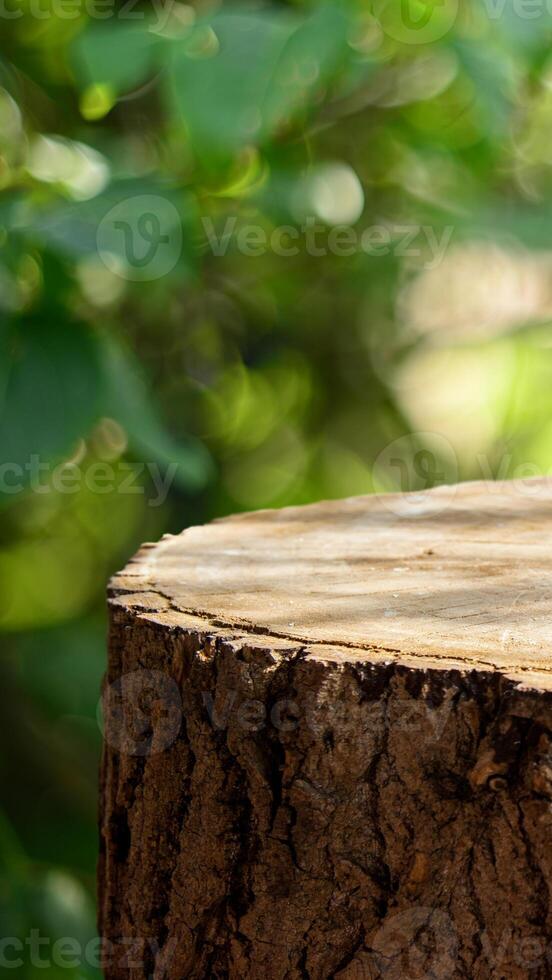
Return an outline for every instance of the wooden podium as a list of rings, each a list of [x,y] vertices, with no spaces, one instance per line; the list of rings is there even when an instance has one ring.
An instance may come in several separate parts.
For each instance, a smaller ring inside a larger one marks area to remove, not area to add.
[[[110,585],[110,652],[104,692],[105,748],[102,768],[100,918],[106,980],[213,980],[335,980],[450,978],[550,978],[552,968],[552,482],[540,480],[514,484],[464,484],[417,494],[371,496],[234,516],[146,545]]]

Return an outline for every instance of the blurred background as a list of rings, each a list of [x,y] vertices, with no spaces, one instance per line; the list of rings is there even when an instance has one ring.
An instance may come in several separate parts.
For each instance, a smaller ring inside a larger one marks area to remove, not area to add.
[[[27,977],[98,978],[94,915],[97,771],[101,737],[97,705],[105,658],[105,583],[144,540],[231,512],[390,489],[413,490],[459,479],[512,479],[552,472],[552,246],[552,79],[550,3],[518,0],[381,0],[236,4],[86,0],[2,0],[0,79],[0,753],[0,963]]]

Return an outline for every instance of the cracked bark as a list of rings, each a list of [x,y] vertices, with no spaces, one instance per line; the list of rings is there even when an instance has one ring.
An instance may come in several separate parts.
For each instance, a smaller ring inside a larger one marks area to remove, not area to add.
[[[106,979],[357,980],[440,978],[546,978],[552,974],[550,887],[552,882],[552,686],[541,597],[528,584],[530,571],[545,583],[550,563],[539,549],[552,504],[547,494],[517,500],[506,486],[498,496],[468,486],[436,514],[431,493],[427,513],[408,518],[382,507],[377,497],[235,518],[146,547],[110,586],[110,654],[104,694],[105,732],[101,799],[100,920]],[[493,607],[482,627],[480,610],[489,607],[488,582],[491,562]],[[443,592],[456,612],[442,627]],[[384,617],[399,591],[400,616]],[[365,611],[375,594],[379,607]],[[407,568],[399,586],[397,567]]]

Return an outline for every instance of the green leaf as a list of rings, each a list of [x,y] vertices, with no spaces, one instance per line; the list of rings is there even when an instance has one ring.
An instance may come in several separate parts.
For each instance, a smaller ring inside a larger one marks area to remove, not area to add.
[[[455,238],[469,241],[478,240],[495,243],[511,249],[521,246],[536,251],[550,251],[551,237],[552,209],[547,203],[524,201],[512,196],[499,198],[494,197],[489,194],[485,200],[473,199],[466,201],[462,209],[449,212],[429,210],[424,214],[424,220],[433,222],[436,227],[443,227],[447,221],[454,223],[454,232]]]
[[[92,331],[83,325],[65,320],[62,315],[49,310],[40,316],[0,322],[0,460],[20,469],[22,483],[28,483],[30,457],[39,457],[41,462],[55,462],[70,450],[75,441],[87,432],[97,416],[100,373],[98,351]]]
[[[473,83],[475,92],[474,107],[479,116],[487,138],[495,140],[504,136],[508,126],[515,96],[516,79],[515,64],[505,51],[491,53],[487,47],[482,47],[480,43],[454,37],[450,45],[466,74]]]
[[[290,11],[223,12],[200,21],[188,37],[172,44],[172,56],[169,75],[172,95],[177,110],[184,118],[193,145],[198,154],[206,153],[216,157],[231,154],[246,144],[267,142],[282,125],[291,124],[297,116],[311,106],[315,96],[331,79],[347,53],[347,20],[342,11],[332,5],[324,5],[303,22]]]
[[[17,223],[17,214],[25,207],[25,197],[20,191],[8,190],[4,190],[0,199],[0,231],[2,234],[10,232]]]
[[[282,51],[277,66],[266,90],[262,107],[262,115],[264,124],[263,137],[266,139],[297,112],[309,107],[317,93],[334,78],[351,52],[346,40],[350,24],[342,9],[329,4],[323,4],[293,32]]]
[[[92,24],[77,36],[72,48],[73,62],[78,80],[82,86],[101,84],[108,85],[116,95],[126,92],[143,82],[153,69],[155,46],[160,43],[160,38],[149,30],[148,21],[126,22],[117,21],[115,26],[111,24]]]
[[[185,489],[196,490],[204,486],[212,472],[211,459],[203,444],[191,437],[173,439],[167,432],[158,415],[149,390],[138,363],[129,350],[125,350],[112,338],[105,335],[102,342],[103,403],[103,413],[119,422],[126,431],[131,445],[139,456],[146,461],[154,460],[164,467],[175,466],[175,478]]]

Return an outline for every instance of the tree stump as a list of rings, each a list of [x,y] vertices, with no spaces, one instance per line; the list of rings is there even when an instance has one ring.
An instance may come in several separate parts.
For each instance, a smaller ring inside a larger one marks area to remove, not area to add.
[[[110,586],[110,655],[104,694],[105,748],[102,769],[100,888],[100,926],[106,979],[283,980],[453,978],[549,978],[552,974],[552,606],[552,482],[541,480],[519,484],[467,484],[416,494],[370,496],[230,517],[145,546]]]

